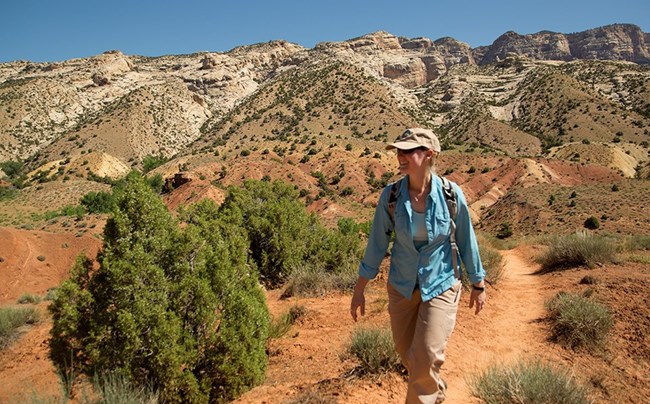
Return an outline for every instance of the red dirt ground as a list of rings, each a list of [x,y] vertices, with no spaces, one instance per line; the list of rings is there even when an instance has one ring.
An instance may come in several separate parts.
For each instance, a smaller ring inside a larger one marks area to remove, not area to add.
[[[449,344],[443,374],[449,386],[447,403],[476,403],[480,401],[470,395],[467,378],[493,364],[510,363],[519,359],[540,359],[569,370],[582,383],[588,386],[595,402],[643,402],[650,394],[650,296],[650,268],[642,264],[608,265],[589,270],[574,270],[544,275],[532,275],[537,268],[530,258],[539,251],[533,247],[522,246],[502,253],[505,259],[505,278],[494,288],[489,288],[489,304],[478,317],[468,309],[468,293],[463,294],[457,325]],[[367,313],[357,326],[349,316],[349,295],[334,294],[323,297],[280,299],[281,290],[268,291],[267,298],[272,315],[279,316],[294,305],[303,305],[307,314],[283,336],[269,344],[269,365],[265,382],[242,396],[236,403],[275,403],[307,401],[353,403],[382,402],[398,403],[404,401],[406,384],[403,376],[392,374],[370,377],[354,376],[355,361],[344,354],[354,327],[368,325],[388,326],[384,277],[370,284],[367,294]],[[18,296],[26,292],[43,294],[64,279],[78,251],[85,250],[94,254],[100,245],[96,238],[7,229],[0,229],[3,242],[0,251],[0,293],[3,305],[13,304]],[[593,289],[593,297],[612,307],[615,329],[605,351],[597,354],[570,351],[549,341],[544,302],[561,290],[580,294],[587,288]],[[0,402],[19,400],[35,391],[43,398],[61,394],[54,368],[48,358],[47,345],[51,323],[46,313],[47,301],[38,305],[43,311],[45,320],[38,325],[26,328],[18,340],[0,353]],[[598,279],[596,285],[581,285],[578,281],[588,274]],[[35,258],[42,254],[47,258],[42,262]]]

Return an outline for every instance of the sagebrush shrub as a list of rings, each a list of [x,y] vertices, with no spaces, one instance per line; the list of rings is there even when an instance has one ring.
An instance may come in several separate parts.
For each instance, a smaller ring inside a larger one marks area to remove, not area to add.
[[[40,303],[41,299],[41,297],[37,295],[26,293],[25,293],[18,298],[17,303],[22,304],[36,304]]]
[[[593,267],[597,263],[615,262],[617,248],[614,242],[607,238],[599,236],[594,236],[588,233],[578,233],[567,236],[558,237],[551,241],[548,251],[539,256],[537,260],[541,265],[541,272],[550,272],[563,269],[581,266]]]
[[[587,395],[586,389],[578,384],[567,372],[538,361],[522,361],[511,366],[493,366],[481,373],[469,377],[469,384],[473,395],[486,403],[515,403],[548,404],[562,403],[569,404],[586,404],[591,402]]]
[[[359,360],[361,373],[380,373],[390,371],[396,371],[401,368],[401,364],[399,356],[395,349],[391,331],[386,329],[372,328],[361,328],[354,331],[348,351]]]
[[[588,298],[592,292],[582,296],[561,292],[546,303],[551,321],[551,335],[552,339],[569,348],[580,348],[595,349],[603,346],[613,325],[611,313],[607,307]]]

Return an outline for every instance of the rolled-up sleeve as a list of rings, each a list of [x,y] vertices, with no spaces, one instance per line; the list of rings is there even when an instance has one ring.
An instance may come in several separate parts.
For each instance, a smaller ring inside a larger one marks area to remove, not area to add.
[[[475,283],[482,281],[485,277],[485,271],[481,262],[478,244],[471,220],[466,200],[462,191],[457,185],[454,185],[456,191],[458,206],[458,210],[456,220],[456,240],[461,258],[467,272],[470,282]]]
[[[388,211],[388,200],[391,186],[387,186],[380,196],[375,212],[367,245],[364,256],[359,266],[359,276],[368,279],[374,279],[378,273],[380,264],[385,256],[390,242],[393,228],[393,224]]]

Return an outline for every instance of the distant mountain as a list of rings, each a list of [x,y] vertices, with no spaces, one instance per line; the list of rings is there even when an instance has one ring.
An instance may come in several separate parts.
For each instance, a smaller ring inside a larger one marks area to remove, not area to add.
[[[393,153],[384,151],[384,144],[408,126],[428,126],[439,132],[444,151],[438,170],[463,185],[476,215],[486,228],[497,229],[502,221],[529,220],[518,229],[528,232],[543,231],[560,219],[573,229],[584,221],[583,213],[546,206],[543,197],[531,209],[527,187],[540,187],[546,192],[560,192],[558,187],[582,185],[584,196],[610,205],[601,189],[626,178],[648,178],[650,167],[650,65],[648,61],[648,35],[633,25],[613,25],[565,35],[546,31],[529,35],[506,32],[490,46],[475,49],[452,38],[403,38],[381,31],[340,42],[322,42],[310,50],[282,40],[238,47],[225,53],[208,52],[150,58],[109,51],[93,57],[53,63],[10,62],[0,64],[0,162],[22,160],[27,170],[26,188],[7,207],[4,217],[0,197],[0,221],[21,221],[24,213],[78,200],[75,190],[102,189],[104,177],[118,178],[133,168],[151,167],[151,162],[167,162],[152,172],[169,178],[181,175],[170,185],[177,190],[167,198],[172,207],[209,195],[222,200],[225,186],[250,178],[282,179],[296,185],[312,210],[332,219],[353,215],[375,204],[378,190],[397,173]],[[637,221],[624,221],[628,213],[620,213],[615,226],[634,231]],[[0,192],[10,184],[0,181]],[[631,196],[640,206],[645,200]]]
[[[507,32],[501,36],[490,46],[474,49],[474,57],[481,64],[487,64],[497,62],[504,59],[510,54],[523,55],[535,60],[558,60],[567,61],[580,59],[622,61],[627,61],[646,64],[650,62],[650,35],[642,31],[638,26],[629,24],[614,24],[577,33],[569,34],[564,34],[547,31],[526,35],[520,35],[512,31]]]

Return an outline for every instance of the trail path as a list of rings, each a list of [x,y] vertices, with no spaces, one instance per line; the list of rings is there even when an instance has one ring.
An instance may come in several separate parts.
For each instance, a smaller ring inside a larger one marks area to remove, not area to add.
[[[540,279],[532,274],[537,268],[521,257],[519,250],[502,251],[505,263],[505,272],[504,277],[495,289],[489,288],[488,305],[477,317],[467,308],[468,296],[461,302],[466,307],[459,307],[457,326],[451,338],[446,355],[447,361],[443,368],[443,376],[450,387],[447,400],[452,403],[470,403],[479,401],[471,398],[466,379],[469,375],[485,369],[491,365],[504,363],[508,364],[519,359],[538,358],[544,354],[544,344],[546,333],[540,321],[545,315],[544,302],[547,297],[540,284]]]

